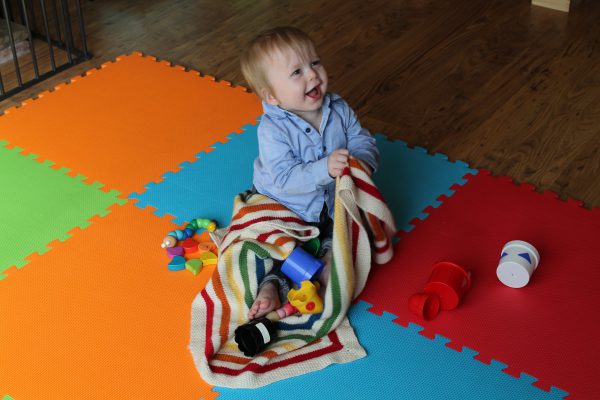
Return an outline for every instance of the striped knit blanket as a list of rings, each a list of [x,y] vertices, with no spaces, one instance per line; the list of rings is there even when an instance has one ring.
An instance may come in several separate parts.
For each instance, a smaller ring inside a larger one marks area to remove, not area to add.
[[[366,353],[359,343],[346,316],[350,303],[364,288],[372,262],[379,264],[387,263],[392,256],[391,238],[396,232],[392,215],[379,192],[358,160],[350,159],[350,165],[336,181],[332,266],[324,296],[324,309],[322,314],[291,316],[277,322],[277,339],[263,352],[252,358],[244,356],[233,339],[235,328],[247,322],[248,311],[254,300],[260,280],[272,269],[273,259],[284,260],[296,246],[318,235],[318,229],[306,223],[282,205],[263,195],[255,195],[245,199],[239,195],[235,198],[232,222],[229,227],[214,232],[213,239],[219,247],[219,262],[211,280],[192,303],[191,338],[190,347],[196,366],[205,381],[216,386],[242,388],[258,387],[280,380],[324,368],[333,363],[345,363],[364,357]]]

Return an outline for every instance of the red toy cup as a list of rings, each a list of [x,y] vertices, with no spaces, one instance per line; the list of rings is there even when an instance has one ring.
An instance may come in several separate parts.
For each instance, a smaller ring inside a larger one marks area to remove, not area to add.
[[[471,282],[470,273],[457,264],[447,261],[440,261],[434,265],[432,272],[428,281],[424,288],[424,292],[429,293],[435,293],[439,298],[442,310],[450,310],[456,308],[466,291],[470,288]]]
[[[420,317],[426,320],[434,319],[438,314],[440,310],[440,301],[438,295],[434,293],[417,293],[412,295],[409,299],[409,308],[411,312]]]

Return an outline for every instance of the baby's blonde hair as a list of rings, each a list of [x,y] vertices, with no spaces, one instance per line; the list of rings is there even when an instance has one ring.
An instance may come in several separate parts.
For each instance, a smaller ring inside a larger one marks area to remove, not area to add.
[[[308,35],[299,29],[294,27],[284,26],[286,27],[278,27],[265,31],[252,40],[242,54],[240,62],[243,76],[252,90],[262,98],[264,89],[271,90],[264,64],[264,60],[275,52],[285,50],[291,50],[302,56],[302,58],[308,58],[311,50],[315,49],[314,43]]]

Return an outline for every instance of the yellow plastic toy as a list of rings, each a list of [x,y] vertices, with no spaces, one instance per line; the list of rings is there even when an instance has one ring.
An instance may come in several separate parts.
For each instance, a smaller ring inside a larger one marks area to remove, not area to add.
[[[218,260],[216,255],[209,251],[203,252],[200,258],[202,261],[203,265],[216,265]]]
[[[317,292],[320,286],[318,282],[314,283],[308,280],[301,281],[301,287],[298,289],[291,289],[288,293],[288,299],[291,305],[298,309],[302,314],[315,314],[323,312],[323,302]]]

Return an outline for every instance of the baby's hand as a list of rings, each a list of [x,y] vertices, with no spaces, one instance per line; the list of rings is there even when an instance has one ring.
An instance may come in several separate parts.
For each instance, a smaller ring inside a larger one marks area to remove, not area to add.
[[[349,153],[347,149],[337,149],[330,154],[327,162],[329,175],[334,178],[340,176],[344,168],[348,167],[348,161]]]

